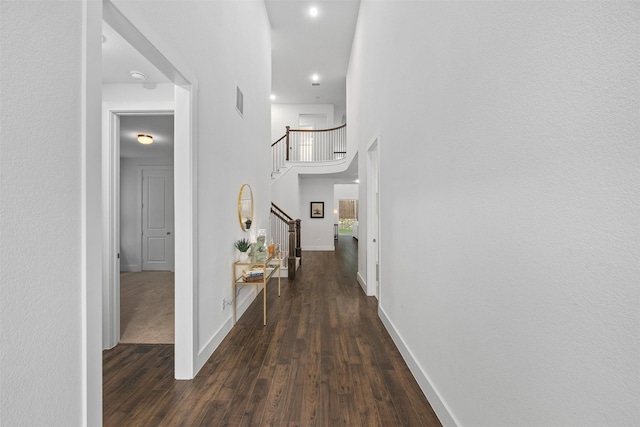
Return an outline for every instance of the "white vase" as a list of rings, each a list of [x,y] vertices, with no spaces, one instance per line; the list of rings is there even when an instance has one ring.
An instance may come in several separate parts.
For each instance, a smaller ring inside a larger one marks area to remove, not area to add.
[[[243,263],[247,263],[249,260],[249,256],[247,252],[239,252],[238,258],[238,262]]]

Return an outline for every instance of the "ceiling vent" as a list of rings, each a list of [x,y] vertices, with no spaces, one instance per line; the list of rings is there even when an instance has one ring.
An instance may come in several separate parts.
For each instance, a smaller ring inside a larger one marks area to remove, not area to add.
[[[314,86],[320,86],[320,83],[318,82],[312,82],[311,85]]]

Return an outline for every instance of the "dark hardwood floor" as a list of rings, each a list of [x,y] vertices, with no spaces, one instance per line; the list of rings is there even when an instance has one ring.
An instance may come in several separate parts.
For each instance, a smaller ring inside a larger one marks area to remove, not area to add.
[[[104,426],[149,426],[170,425],[195,426],[440,426],[439,422],[377,315],[377,299],[365,295],[356,281],[357,241],[349,236],[341,236],[335,252],[303,252],[303,263],[294,282],[283,281],[281,298],[277,296],[277,286],[268,287],[268,326],[262,325],[262,296],[259,295],[195,378],[190,381],[175,381],[173,373],[173,345],[120,345],[103,353]]]

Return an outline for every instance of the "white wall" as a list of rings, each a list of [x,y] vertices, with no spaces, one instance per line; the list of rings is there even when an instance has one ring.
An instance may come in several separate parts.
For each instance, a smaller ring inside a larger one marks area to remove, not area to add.
[[[300,201],[300,196],[299,175],[297,171],[289,169],[284,175],[279,178],[277,182],[273,182],[271,186],[271,191],[272,201],[289,215],[293,218],[301,218]]]
[[[350,65],[348,81],[349,138],[356,138],[360,147],[360,204],[366,206],[366,146],[380,137],[381,269],[380,314],[434,407],[446,426],[627,426],[640,424],[640,402],[639,229],[639,77],[640,3],[506,2],[408,2],[362,1]],[[422,212],[417,221],[407,221],[406,212]],[[414,271],[418,261],[422,272],[417,280]],[[360,244],[359,263],[367,258]],[[367,230],[361,217],[360,235]]]
[[[163,83],[155,84],[152,89],[140,83],[134,83],[130,84],[102,84],[102,99],[103,103],[118,103],[119,105],[123,103],[129,103],[132,107],[137,108],[142,104],[152,106],[156,106],[160,105],[173,107],[174,103],[174,85],[171,83]]]
[[[141,179],[140,168],[143,166],[173,166],[173,158],[121,158],[120,163],[120,267],[121,271],[142,271],[141,248],[141,221],[139,208],[140,204],[141,190]]]
[[[300,177],[300,197],[301,203],[300,207],[301,229],[301,246],[302,250],[327,250],[331,251],[335,249],[333,237],[333,193],[334,183],[332,179],[309,177]],[[324,218],[311,218],[310,211],[310,202],[324,202]]]
[[[164,50],[173,53],[172,58],[196,79],[197,93],[197,114],[194,131],[197,141],[197,265],[194,294],[197,298],[196,343],[198,355],[195,365],[196,371],[203,364],[232,326],[232,309],[221,310],[221,300],[232,296],[229,270],[235,256],[233,242],[241,237],[253,237],[255,230],[268,227],[268,217],[270,202],[270,117],[271,53],[270,30],[264,2],[203,2],[199,1],[165,2],[133,2],[118,0],[115,5],[152,40],[160,40]],[[237,221],[237,196],[243,182],[252,185],[255,205],[255,221],[249,233],[243,233]],[[235,109],[236,83],[244,93],[244,117],[240,116]],[[256,295],[253,286],[241,290],[240,299],[252,298]],[[155,32],[162,27],[162,33]]]
[[[0,2],[0,64],[2,103],[0,112],[0,330],[0,424],[10,426],[54,426],[97,425],[101,420],[99,409],[101,398],[100,305],[100,259],[88,239],[100,233],[99,194],[87,194],[84,185],[99,177],[99,75],[99,9],[81,2],[31,2]],[[83,18],[87,22],[88,48],[94,50],[83,57]],[[88,206],[92,201],[97,201],[97,212]],[[88,64],[87,75],[83,71],[84,60]]]
[[[282,137],[286,132],[286,126],[289,126],[293,129],[298,129],[299,119],[300,114],[323,114],[327,116],[329,127],[333,127],[336,122],[334,115],[334,104],[271,104],[271,144]]]

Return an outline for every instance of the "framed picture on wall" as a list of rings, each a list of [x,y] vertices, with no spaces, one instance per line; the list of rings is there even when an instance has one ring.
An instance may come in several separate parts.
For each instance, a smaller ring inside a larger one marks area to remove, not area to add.
[[[310,202],[310,217],[313,218],[324,218],[324,202]]]

